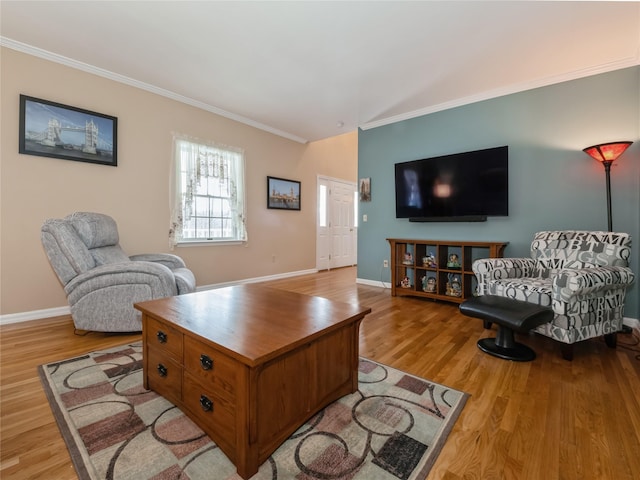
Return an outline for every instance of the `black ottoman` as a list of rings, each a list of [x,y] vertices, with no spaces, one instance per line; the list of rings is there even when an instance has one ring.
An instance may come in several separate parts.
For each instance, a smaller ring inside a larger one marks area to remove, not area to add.
[[[486,295],[470,298],[462,303],[459,308],[460,312],[467,316],[483,319],[485,328],[490,328],[492,322],[498,324],[498,330],[496,338],[487,338],[479,340],[477,344],[481,350],[491,355],[504,359],[516,361],[532,361],[536,356],[535,352],[527,346],[514,341],[514,331],[525,333],[532,329],[553,319],[553,312],[551,308],[513,299],[496,296]]]

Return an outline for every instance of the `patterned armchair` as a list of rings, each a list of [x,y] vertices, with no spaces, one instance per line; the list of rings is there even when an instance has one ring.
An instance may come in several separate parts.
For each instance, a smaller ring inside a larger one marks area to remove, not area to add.
[[[120,246],[116,223],[111,217],[98,213],[78,212],[61,219],[48,219],[41,227],[41,238],[45,252],[66,293],[76,329],[109,332],[130,332],[142,330],[140,312],[133,308],[134,303],[158,298],[162,298],[195,291],[195,278],[192,272],[186,268],[182,259],[174,255],[161,253],[127,256]]]
[[[553,320],[533,330],[561,342],[563,357],[569,361],[573,358],[573,343],[603,335],[608,346],[616,348],[616,332],[622,328],[624,302],[626,290],[634,281],[634,273],[628,268],[631,246],[631,237],[625,233],[593,231],[545,231],[536,233],[531,245],[531,258],[517,258],[483,259],[475,261],[472,267],[478,282],[478,294],[500,296],[552,307],[554,314]]]

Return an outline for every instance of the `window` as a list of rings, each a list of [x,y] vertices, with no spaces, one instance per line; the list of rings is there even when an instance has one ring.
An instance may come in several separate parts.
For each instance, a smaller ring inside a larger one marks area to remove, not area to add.
[[[357,228],[359,227],[359,195],[357,191],[354,191],[354,198],[353,202],[354,208],[354,227]]]
[[[244,193],[244,155],[241,149],[219,145],[213,143],[180,136],[174,136],[174,178],[172,182],[173,198],[170,238],[172,245],[188,243],[243,241],[247,241]]]
[[[320,185],[319,190],[319,199],[318,203],[319,207],[319,227],[327,227],[327,185]]]

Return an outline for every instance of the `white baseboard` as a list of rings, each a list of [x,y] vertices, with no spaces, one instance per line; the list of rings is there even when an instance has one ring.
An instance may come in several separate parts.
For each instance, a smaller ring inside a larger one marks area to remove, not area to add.
[[[200,286],[195,289],[198,291],[203,291],[235,285],[255,283],[270,281],[310,274],[317,273],[318,269],[310,269],[308,270],[298,271],[260,277],[257,277],[222,283]]]
[[[58,307],[33,311],[10,314],[0,315],[0,325],[3,325],[17,323],[28,321],[67,315],[71,314],[69,305],[64,307]]]
[[[366,285],[384,288],[389,289],[391,288],[391,283],[382,281],[372,280],[366,279],[356,278],[356,283]]]
[[[640,330],[640,320],[634,318],[624,317],[623,320],[623,324],[628,326],[636,330]]]
[[[70,315],[70,308],[68,306],[45,309],[11,314],[0,315],[0,326],[10,324],[66,315]],[[200,286],[195,289],[198,291],[202,291],[229,286],[241,284],[256,283],[315,273],[317,273],[318,269],[305,270],[261,277],[246,279],[230,282]]]

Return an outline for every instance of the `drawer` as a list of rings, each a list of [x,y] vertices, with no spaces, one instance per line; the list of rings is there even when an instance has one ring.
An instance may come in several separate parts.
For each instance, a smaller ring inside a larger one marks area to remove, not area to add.
[[[232,401],[236,398],[237,373],[239,369],[244,368],[242,365],[204,343],[190,337],[185,337],[184,344],[184,364],[185,370],[197,377],[198,381]]]
[[[151,317],[147,316],[145,324],[144,338],[147,345],[165,353],[171,356],[178,362],[182,362],[183,344],[183,334],[178,330],[165,323],[160,322]]]
[[[149,388],[173,402],[179,402],[181,399],[183,370],[182,366],[169,357],[163,355],[163,352],[153,348],[147,349],[148,355],[148,371],[144,372],[147,377]]]
[[[183,387],[183,404],[192,414],[196,423],[215,441],[228,456],[235,457],[229,453],[235,453],[236,434],[235,421],[235,404],[217,393],[210,385],[203,386],[196,377],[185,371]]]

